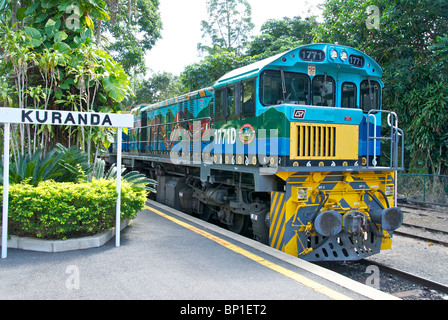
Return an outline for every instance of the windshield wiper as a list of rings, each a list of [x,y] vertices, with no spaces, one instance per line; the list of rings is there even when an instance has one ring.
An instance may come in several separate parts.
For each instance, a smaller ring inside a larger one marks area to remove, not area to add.
[[[283,68],[280,68],[281,76],[282,85],[283,97],[283,101],[287,100],[286,99],[285,96],[286,92],[286,88],[285,77]]]

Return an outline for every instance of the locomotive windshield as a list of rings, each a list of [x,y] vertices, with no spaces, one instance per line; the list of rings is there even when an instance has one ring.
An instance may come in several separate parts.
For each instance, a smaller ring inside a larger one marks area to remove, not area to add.
[[[334,107],[335,103],[335,82],[332,77],[328,76],[326,75],[318,75],[313,78],[313,106],[321,106]]]
[[[283,103],[305,105],[311,105],[311,96],[312,98],[312,105],[334,107],[335,105],[335,82],[333,78],[327,75],[319,75],[314,77],[311,84],[311,80],[306,74],[290,72],[286,72],[282,70],[277,71],[271,70],[266,70],[261,77],[261,101],[264,106],[278,105]],[[312,86],[312,95],[311,93]]]
[[[276,105],[283,103],[297,104],[306,105],[310,105],[310,80],[308,76],[304,74],[290,72],[267,70],[261,75],[261,86],[262,90],[261,97],[262,104],[265,106]]]

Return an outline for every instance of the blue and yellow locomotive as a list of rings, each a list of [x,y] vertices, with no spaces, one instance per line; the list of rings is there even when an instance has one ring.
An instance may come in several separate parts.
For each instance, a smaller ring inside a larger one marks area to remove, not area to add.
[[[403,133],[398,127],[397,114],[382,110],[382,69],[372,58],[353,48],[330,44],[314,44],[300,47],[234,70],[220,78],[213,86],[155,104],[140,106],[131,111],[135,118],[135,126],[125,138],[123,160],[126,165],[144,171],[158,182],[156,198],[160,202],[207,220],[214,219],[228,226],[230,230],[243,234],[250,232],[255,239],[287,253],[309,261],[342,260],[358,260],[390,248],[393,231],[402,224],[403,214],[396,206],[396,171],[403,169]],[[113,151],[109,156],[109,162],[115,161]]]

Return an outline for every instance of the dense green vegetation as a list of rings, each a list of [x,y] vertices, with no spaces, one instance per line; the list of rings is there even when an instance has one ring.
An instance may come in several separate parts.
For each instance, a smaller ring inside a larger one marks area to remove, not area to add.
[[[384,80],[385,86],[383,104],[384,109],[396,111],[399,116],[400,124],[406,135],[407,169],[412,172],[438,174],[448,174],[448,22],[448,0],[420,0],[416,1],[402,0],[351,0],[347,1],[327,0],[325,3],[324,22],[314,29],[315,38],[320,41],[337,42],[357,48],[367,53],[380,63],[384,71]],[[372,11],[367,9],[373,5],[377,6],[379,15],[377,27],[368,28],[367,24],[371,18]]]
[[[26,1],[8,0],[0,0],[0,102],[2,107],[28,108],[75,111],[117,112],[125,109],[123,101],[132,95],[130,74],[134,75],[144,66],[144,52],[152,47],[160,35],[161,24],[157,0],[120,1],[84,0],[30,0]],[[47,153],[50,146],[59,142],[68,147],[75,145],[89,154],[88,160],[112,142],[113,133],[111,129],[98,128],[37,126],[13,126],[12,152],[15,160],[27,154],[31,156],[40,149]]]

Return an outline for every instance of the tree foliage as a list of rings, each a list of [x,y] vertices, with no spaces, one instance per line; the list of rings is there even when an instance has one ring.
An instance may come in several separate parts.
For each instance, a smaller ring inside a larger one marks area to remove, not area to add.
[[[231,70],[240,67],[243,63],[243,57],[236,54],[234,51],[220,50],[216,47],[216,52],[212,55],[208,55],[200,62],[186,67],[181,76],[182,82],[184,86],[189,92],[213,85],[214,82]]]
[[[234,69],[296,47],[304,43],[312,43],[312,37],[311,31],[317,24],[315,18],[308,18],[303,20],[298,16],[293,18],[285,18],[278,20],[269,20],[263,24],[259,35],[252,38],[252,41],[248,42],[245,47],[245,54],[222,46],[216,45],[200,62],[187,66],[181,75],[182,83],[187,90],[195,90],[212,85],[215,81],[228,72]]]
[[[246,55],[258,59],[266,58],[275,54],[286,51],[304,44],[309,44],[313,42],[313,36],[312,31],[318,24],[315,17],[311,17],[303,19],[300,17],[296,17],[290,18],[286,17],[280,20],[272,19],[265,22],[262,26],[259,35],[255,36],[249,44]]]
[[[448,31],[447,21],[448,3],[444,0],[421,0],[417,1],[403,0],[350,0],[346,1],[328,0],[324,4],[324,22],[314,31],[318,41],[336,42],[356,48],[370,55],[383,66],[406,57],[427,53],[430,46],[435,44],[438,36],[444,35]],[[377,27],[367,25],[375,19],[373,8],[378,8],[379,17]]]
[[[201,29],[203,32],[203,37],[208,39],[211,43],[210,47],[200,43],[197,48],[202,51],[206,51],[210,54],[214,54],[216,47],[230,51],[234,50],[239,53],[244,49],[248,41],[250,34],[254,27],[254,25],[251,20],[251,7],[247,0],[207,0],[207,7],[208,19],[201,22]]]
[[[134,70],[138,73],[143,73],[146,71],[145,64],[145,53],[153,48],[157,40],[161,38],[162,23],[159,11],[159,0],[111,0],[106,2],[105,9],[111,14],[111,19],[107,20],[100,24],[101,20],[96,24],[101,26],[101,30],[100,34],[108,34],[104,45],[111,54],[114,59],[122,65],[127,74],[132,75]]]
[[[447,85],[448,77],[448,55],[442,48],[448,44],[447,37],[439,39],[427,54],[399,60],[390,64],[385,71],[386,86],[384,101],[385,105],[399,113],[401,124],[405,128],[406,138],[406,144],[411,156],[410,169],[425,173],[442,174],[448,174],[448,89]]]
[[[129,78],[121,64],[112,58],[108,51],[98,44],[98,25],[110,19],[105,0],[34,0],[18,2],[17,0],[1,0],[0,5],[1,20],[0,27],[0,100],[1,106],[8,107],[97,112],[116,112],[121,110],[121,104],[131,93]],[[31,156],[38,150],[60,142],[67,146],[75,145],[89,154],[94,151],[96,158],[100,147],[110,145],[112,137],[110,129],[103,128],[63,127],[55,127],[44,125],[13,125],[12,138],[12,152],[16,160],[26,155]],[[135,10],[149,16],[149,11],[156,9],[147,4],[158,5],[158,1],[142,0],[136,5],[146,10]],[[145,39],[144,48],[150,48],[157,37]],[[148,21],[139,21],[135,24],[143,28]],[[156,20],[154,30],[161,28]],[[151,27],[146,27],[145,31],[151,32]]]
[[[324,23],[313,31],[318,41],[343,44],[354,47],[370,55],[381,64],[384,70],[384,79],[385,87],[383,101],[384,108],[398,112],[400,125],[405,131],[409,170],[438,174],[448,174],[448,135],[448,97],[447,80],[448,56],[447,43],[448,21],[448,3],[444,0],[421,0],[417,1],[401,0],[350,0],[346,1],[328,0],[324,3]],[[377,27],[368,26],[372,19],[378,19]],[[378,9],[379,17],[373,17],[372,8]]]
[[[135,93],[135,97],[131,97],[129,104],[134,107],[141,104],[150,104],[166,100],[173,97],[178,96],[184,93],[184,89],[179,77],[167,72],[163,72],[154,74],[147,79],[142,80],[138,85]]]

